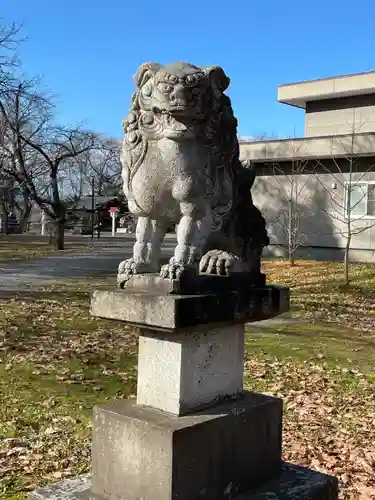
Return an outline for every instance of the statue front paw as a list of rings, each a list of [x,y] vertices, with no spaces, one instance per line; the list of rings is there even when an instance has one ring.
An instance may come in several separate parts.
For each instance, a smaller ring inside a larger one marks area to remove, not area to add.
[[[158,271],[158,267],[157,267],[152,263],[143,262],[132,257],[125,260],[120,263],[118,269],[117,281],[118,287],[123,288],[126,282],[135,274],[154,273]]]
[[[160,276],[165,279],[174,280],[179,280],[183,274],[187,273],[196,274],[198,270],[197,266],[191,265],[187,265],[177,261],[173,256],[167,264],[163,265],[160,272]]]
[[[199,272],[205,274],[211,274],[224,276],[228,276],[233,273],[246,271],[246,265],[240,258],[235,255],[225,251],[217,250],[211,250],[204,255],[201,259],[199,266]]]
[[[179,280],[182,275],[185,271],[185,267],[184,264],[174,261],[176,260],[172,257],[169,262],[168,264],[163,265],[160,272],[160,276],[165,279],[174,280]]]

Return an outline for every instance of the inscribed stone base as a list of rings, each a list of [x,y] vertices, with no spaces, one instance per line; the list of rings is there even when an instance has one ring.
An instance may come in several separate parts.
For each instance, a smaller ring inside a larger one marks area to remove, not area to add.
[[[120,401],[107,405],[95,407],[93,425],[92,466],[92,492],[105,499],[144,500],[221,500],[228,499],[229,492],[239,494],[279,473],[281,462],[282,400],[264,395],[247,393],[241,399],[216,406],[210,410],[181,417],[138,405],[131,401]]]
[[[243,390],[244,342],[244,328],[242,324],[223,327],[212,327],[206,331],[169,333],[161,332],[142,328],[139,339],[137,404],[144,405],[179,415],[193,412],[218,403],[220,400],[242,394]]]
[[[283,464],[281,470],[281,474],[273,480],[267,481],[260,486],[238,497],[233,497],[233,500],[338,500],[338,482],[336,478],[309,469],[288,464]],[[29,494],[28,500],[103,500],[91,494],[91,479],[87,475],[67,480],[41,488]],[[190,500],[201,500],[199,499],[191,498]],[[122,497],[126,500],[126,495]]]

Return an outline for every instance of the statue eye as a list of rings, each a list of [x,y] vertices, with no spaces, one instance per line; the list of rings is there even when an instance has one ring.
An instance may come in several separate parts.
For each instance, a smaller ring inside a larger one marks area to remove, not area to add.
[[[158,85],[159,90],[163,93],[167,94],[173,91],[173,86],[167,83],[162,83]]]
[[[188,75],[185,80],[186,84],[189,85],[194,85],[196,83],[197,79],[195,75]]]
[[[142,94],[146,97],[150,97],[152,93],[152,89],[151,85],[147,83],[142,88]]]
[[[193,73],[195,74],[188,75],[186,76],[185,81],[188,86],[193,86],[201,83],[204,77],[205,76],[201,73]]]

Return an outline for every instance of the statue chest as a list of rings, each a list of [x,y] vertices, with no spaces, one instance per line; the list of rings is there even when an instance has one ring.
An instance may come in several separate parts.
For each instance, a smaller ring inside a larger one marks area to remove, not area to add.
[[[179,143],[166,139],[156,141],[150,141],[143,161],[135,171],[131,173],[130,178],[128,198],[134,198],[142,208],[144,212],[155,213],[167,212],[179,213],[178,204],[172,196],[173,186],[178,179],[185,178],[199,179],[204,182],[209,166],[209,156],[205,147],[192,143]]]
[[[210,160],[209,152],[210,150],[200,142],[191,140],[179,142],[164,138],[154,143],[153,145],[157,150],[159,154],[160,160],[163,164],[166,171],[173,172],[174,175],[192,175],[196,176],[208,169]]]

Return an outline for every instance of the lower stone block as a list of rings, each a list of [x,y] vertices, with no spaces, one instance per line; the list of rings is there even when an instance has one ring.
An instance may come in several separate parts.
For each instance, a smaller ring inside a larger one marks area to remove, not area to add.
[[[179,417],[153,409],[139,406],[128,400],[94,408],[92,463],[92,492],[102,499],[147,500],[215,500],[228,499],[229,492],[239,494],[279,473],[281,460],[282,400],[258,394],[247,393],[240,399],[220,405],[200,413]]]
[[[259,487],[240,496],[235,497],[227,496],[235,500],[338,500],[338,482],[336,478],[306,468],[284,463],[281,468],[281,474],[274,479],[265,483]],[[41,488],[29,494],[28,500],[102,500],[92,494],[91,487],[91,480],[89,476],[85,475],[72,479],[65,480],[58,483]],[[122,498],[127,500],[126,491]],[[198,500],[195,497],[190,500]]]

